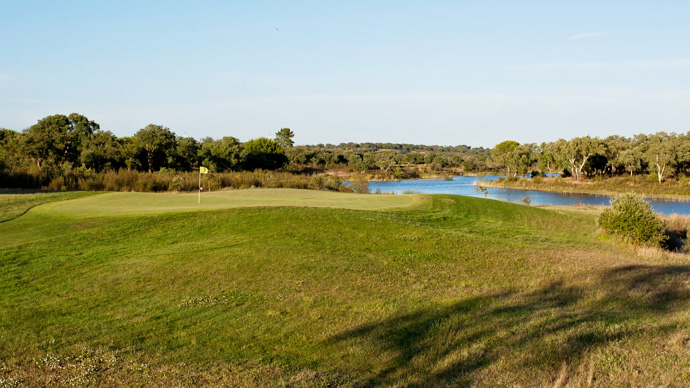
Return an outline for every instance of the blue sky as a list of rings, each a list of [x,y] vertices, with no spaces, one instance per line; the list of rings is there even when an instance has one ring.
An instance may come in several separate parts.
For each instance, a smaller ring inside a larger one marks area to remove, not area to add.
[[[537,142],[587,135],[602,137],[661,131],[690,132],[690,1],[436,1],[432,2],[382,1],[325,2],[321,1],[0,1],[0,127],[21,130],[50,114],[80,112],[120,136],[128,136],[150,123],[168,126],[176,133],[197,138],[234,136],[243,141],[272,134],[284,126],[293,129],[297,144],[377,141],[491,147],[500,141]]]

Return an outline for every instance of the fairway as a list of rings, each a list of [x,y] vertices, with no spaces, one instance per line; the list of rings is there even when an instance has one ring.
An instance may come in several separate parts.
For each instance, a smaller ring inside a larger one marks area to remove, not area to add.
[[[198,204],[198,193],[107,193],[50,205],[53,211],[74,214],[102,215],[159,213],[247,207],[277,206],[340,208],[358,210],[379,210],[395,208],[408,208],[423,204],[426,197],[422,195],[394,195],[388,194],[368,195],[309,190],[285,189],[247,189],[245,190],[227,190],[201,193],[201,204]]]
[[[483,199],[448,195],[364,195],[294,190],[246,190],[205,193],[200,207],[194,194],[70,193],[0,195],[0,210],[9,214],[0,225],[0,387],[118,387],[122,386],[187,387],[465,387],[476,386],[531,387],[686,386],[690,378],[690,268],[685,257],[656,258],[638,255],[604,238],[596,229],[593,212],[537,208]]]

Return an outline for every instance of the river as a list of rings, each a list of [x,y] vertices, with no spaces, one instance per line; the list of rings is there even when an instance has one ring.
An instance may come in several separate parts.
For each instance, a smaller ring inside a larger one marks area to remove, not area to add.
[[[370,182],[369,187],[372,193],[378,189],[384,193],[394,192],[398,194],[408,193],[447,194],[461,195],[475,197],[484,197],[483,193],[479,192],[473,184],[478,178],[469,176],[459,176],[449,180],[411,180],[380,182]],[[522,203],[523,198],[530,196],[532,205],[564,205],[568,206],[579,205],[609,205],[610,196],[602,195],[556,193],[530,190],[521,190],[489,187],[486,198],[515,203]],[[674,213],[685,215],[690,214],[690,202],[663,200],[649,200],[654,210],[659,213],[669,215]],[[483,179],[494,180],[499,176],[485,176]]]

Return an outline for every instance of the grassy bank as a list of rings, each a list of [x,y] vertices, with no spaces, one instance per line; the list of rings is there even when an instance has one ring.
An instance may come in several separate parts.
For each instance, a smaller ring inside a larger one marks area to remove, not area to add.
[[[74,192],[64,193],[56,192],[52,193],[46,192],[34,192],[23,190],[8,190],[10,191],[0,192],[0,223],[12,220],[24,214],[34,207],[46,203],[84,197],[93,194],[84,192]]]
[[[482,181],[482,185],[488,187],[496,187],[526,190],[533,190],[566,193],[597,194],[612,195],[622,193],[636,193],[650,198],[682,200],[686,201],[690,200],[690,180],[684,176],[677,180],[669,179],[660,184],[655,181],[651,181],[642,176],[619,176],[611,178],[583,179],[577,181],[572,178],[500,178],[496,181]]]
[[[129,211],[147,200],[116,193],[43,204],[8,222],[0,223],[0,386],[288,386],[292,387],[335,386],[546,386],[594,386],[685,385],[690,377],[690,315],[688,311],[690,266],[683,258],[654,259],[636,256],[597,236],[592,213],[533,208],[483,199],[451,196],[370,196],[311,198],[315,192],[294,190],[264,194],[264,208],[260,193],[239,200],[228,193],[226,204],[252,200],[251,207],[208,208],[193,213],[170,194],[156,194],[162,212]],[[5,207],[20,199],[0,197]]]

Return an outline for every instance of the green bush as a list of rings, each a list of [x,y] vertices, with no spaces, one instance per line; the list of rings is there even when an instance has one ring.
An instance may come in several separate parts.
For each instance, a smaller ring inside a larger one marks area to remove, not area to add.
[[[369,194],[370,192],[369,186],[369,182],[365,179],[361,177],[357,177],[357,178],[352,180],[349,185],[349,190],[350,188],[351,192],[363,194]],[[342,191],[344,190],[339,190]]]
[[[608,232],[619,236],[631,242],[653,245],[657,246],[666,239],[663,221],[655,214],[649,202],[633,194],[623,194],[615,197],[611,200],[611,206],[603,210],[597,218],[597,223],[599,227]]]
[[[646,181],[655,183],[658,182],[658,175],[656,172],[652,172],[646,176]]]
[[[179,176],[174,176],[168,185],[168,191],[181,191],[183,187],[182,180],[183,179]]]

